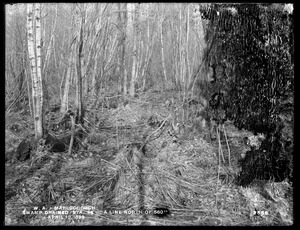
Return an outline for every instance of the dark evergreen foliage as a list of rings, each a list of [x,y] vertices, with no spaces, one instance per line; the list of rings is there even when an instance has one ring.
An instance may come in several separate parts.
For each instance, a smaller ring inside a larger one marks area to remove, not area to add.
[[[210,59],[217,65],[216,76],[216,81],[226,92],[226,101],[231,103],[225,103],[224,110],[228,118],[232,120],[237,127],[249,130],[255,134],[262,133],[267,136],[259,150],[250,150],[241,164],[243,170],[239,179],[240,184],[249,184],[254,178],[267,179],[274,179],[279,182],[287,178],[292,179],[293,131],[293,111],[294,59],[293,16],[287,12],[283,10],[284,4],[279,4],[275,7],[271,4],[211,4],[208,8],[200,9],[203,18],[209,20],[207,36],[215,36],[216,41],[210,53]]]

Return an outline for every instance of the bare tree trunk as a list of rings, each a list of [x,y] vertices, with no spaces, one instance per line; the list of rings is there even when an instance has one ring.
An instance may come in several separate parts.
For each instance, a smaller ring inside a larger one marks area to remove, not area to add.
[[[82,81],[81,62],[82,51],[83,45],[83,41],[82,36],[83,30],[84,16],[80,9],[78,9],[78,13],[79,29],[77,45],[76,54],[77,52],[76,68],[77,76],[76,93],[77,95],[76,100],[77,112],[76,123],[80,123],[83,124],[84,111],[83,106],[82,93],[83,95],[82,88]]]
[[[150,41],[151,41],[150,37],[150,33],[149,18],[149,5],[148,5],[146,10],[147,20],[147,25],[146,23],[147,29],[147,35],[146,48],[145,59],[144,64],[141,69],[141,77],[143,81],[142,88],[143,93],[145,90],[146,84],[146,80],[145,71],[147,67],[148,69],[148,63],[150,55],[149,53]]]
[[[124,95],[127,95],[127,90],[128,92],[127,85],[127,70],[128,69],[124,68]]]
[[[71,44],[70,56],[69,57],[67,71],[66,75],[64,91],[62,100],[61,105],[60,113],[64,114],[67,111],[68,107],[68,97],[70,85],[71,79],[71,75],[73,63],[73,44]]]
[[[71,30],[70,33],[71,34],[68,40],[69,40],[70,47],[69,50],[69,56],[67,64],[67,69],[65,79],[65,84],[63,94],[62,96],[61,103],[60,113],[63,114],[68,110],[68,98],[70,85],[72,81],[72,73],[73,65],[74,53],[76,49],[76,42],[75,44],[76,36],[76,30]],[[73,13],[72,22],[72,28],[73,28],[77,25],[75,24],[76,16],[74,15],[75,11],[75,5],[74,5],[71,12]]]
[[[92,81],[91,85],[92,93],[93,96],[98,96],[98,91],[101,74],[98,74],[99,71],[98,66],[99,68],[99,63],[98,59],[100,55],[101,49],[100,42],[101,44],[101,39],[99,39],[100,31],[103,27],[102,20],[103,22],[102,18],[107,7],[107,5],[105,6],[104,7],[103,11],[101,6],[99,10],[99,8],[100,4],[98,2],[96,5],[96,12],[100,12],[100,16],[98,16],[96,21],[95,22],[95,34],[92,40],[91,44],[90,49],[95,51],[94,63],[94,67],[92,73]],[[100,45],[100,49],[99,47]]]
[[[111,47],[108,47],[111,49],[107,49],[108,56],[105,58],[107,61],[104,66],[104,72],[106,72],[109,67],[112,63],[112,59],[118,46],[117,41],[117,35],[115,35],[111,42],[109,43],[111,43]]]
[[[75,132],[75,121],[73,116],[70,116],[71,120],[71,136],[68,152],[68,154],[71,155],[74,142]]]
[[[99,54],[98,48],[98,44],[100,43],[97,43],[95,49],[96,54],[95,55],[94,62],[95,60],[94,67],[92,77],[92,97],[97,96],[97,95],[96,91],[97,93],[96,87],[98,87],[97,84],[97,79],[98,63],[98,52]]]
[[[179,18],[179,28],[178,43],[179,51],[178,49],[179,53],[178,51],[179,57],[179,81],[180,79],[179,85],[181,89],[182,83],[182,75],[183,71],[182,58],[182,3],[180,3]]]
[[[103,55],[100,55],[101,59],[101,63],[100,66],[101,66],[99,70],[100,74],[99,82],[101,82],[99,89],[101,90],[103,86],[104,88],[107,83],[106,81],[107,79],[107,75],[105,71],[106,57],[108,47],[107,42],[108,44],[108,36],[109,24],[107,16],[105,19],[104,31],[103,34],[101,38],[101,45],[100,50],[99,52]]]
[[[43,68],[43,75],[45,75],[45,70],[48,64],[51,54],[52,49],[51,46],[54,48],[54,44],[53,39],[54,41],[54,35],[57,21],[58,9],[58,4],[56,4],[56,12],[54,22],[52,26],[50,38],[48,46],[46,50],[45,58]],[[45,40],[45,37],[44,38]]]
[[[192,81],[192,77],[195,64],[197,53],[196,50],[197,52],[196,41],[196,35],[194,38],[194,47],[193,56],[192,65],[189,67],[191,67],[190,69],[190,73],[188,83],[187,90]],[[193,93],[194,93],[193,89],[192,92]]]
[[[174,37],[174,39],[172,39],[173,43],[173,61],[174,65],[172,69],[174,70],[175,81],[176,87],[179,87],[180,85],[180,80],[179,59],[179,46],[180,48],[179,41],[179,33],[176,28],[176,25],[173,24],[175,24],[174,21],[172,22],[170,22],[172,32],[173,30],[175,34]]]
[[[139,52],[137,53],[139,53],[138,57],[137,72],[137,76],[139,77],[141,76],[142,62],[143,59],[145,54],[144,55],[143,49],[144,51],[144,46],[145,46],[143,41],[142,40],[141,34],[140,32],[138,37],[139,45],[139,49],[138,47]]]
[[[121,73],[124,77],[123,82],[123,94],[126,95],[127,95],[127,73],[125,64],[125,60],[126,42],[126,37],[127,19],[128,19],[127,14],[127,3],[123,3],[122,12],[123,10],[123,17],[121,17],[122,25],[123,23],[122,30],[122,37],[121,54]]]
[[[133,28],[131,29],[133,30],[129,30],[129,36],[131,31],[133,38],[133,57],[131,75],[131,79],[129,92],[130,96],[132,96],[133,97],[135,93],[135,89],[136,73],[137,55],[137,43],[136,26],[134,25],[135,19],[135,7],[134,3],[132,4],[128,4],[128,6],[132,6],[128,8],[128,14],[129,12],[128,21],[129,27]]]
[[[85,64],[82,69],[82,74],[84,81],[84,95],[87,96],[89,89],[89,83],[90,75],[88,74],[93,54],[93,49],[95,45],[94,41],[96,41],[96,39],[94,40],[92,39],[89,46],[88,55],[87,54],[88,58],[86,60]],[[84,40],[85,42],[86,44],[88,40],[91,28],[94,23],[95,22],[92,22],[89,27],[87,32],[86,32],[87,34]],[[84,48],[87,49],[87,47]]]
[[[62,43],[61,47],[64,49],[65,48],[66,38],[65,40],[66,34],[66,32],[63,33]],[[63,60],[63,56],[62,52],[60,52],[59,57],[60,57],[59,60],[58,64],[58,68],[60,68]]]
[[[36,4],[34,10],[34,4],[28,4],[27,11],[28,38],[28,48],[30,60],[30,65],[32,80],[33,107],[34,113],[34,117],[35,137],[38,141],[43,135],[43,125],[44,121],[43,106],[43,88],[42,84],[41,55],[41,17],[40,4]],[[34,29],[34,19],[35,21],[35,32]],[[37,39],[34,41],[34,37]]]
[[[186,71],[185,86],[185,90],[187,90],[187,87],[189,83],[190,74],[190,70],[189,55],[189,31],[190,27],[189,22],[189,5],[187,2],[187,8],[186,25],[186,49],[185,47],[186,53],[185,51],[186,55]]]
[[[53,46],[52,44],[53,48],[53,53],[54,61],[54,65],[56,69],[58,68],[58,64],[56,52],[56,48],[55,43],[56,39],[54,38],[52,42]]]
[[[30,82],[29,82],[30,80],[26,70],[26,69],[25,67],[25,72],[27,83],[28,96],[29,104],[30,116],[33,117],[32,100],[30,95],[31,92],[30,89]]]
[[[88,71],[89,67],[90,63],[89,65],[92,55],[91,49],[88,55],[88,58],[84,66],[83,67],[82,74],[84,82],[84,95],[87,96],[89,89],[89,78],[90,74],[89,76]]]
[[[164,52],[163,34],[163,26],[164,16],[162,15],[160,26],[160,34],[161,48],[161,52],[162,64],[163,72],[164,80],[167,85],[168,81],[167,83],[167,77],[165,65]]]
[[[117,19],[118,27],[122,29],[120,29],[119,42],[118,49],[119,53],[122,53],[123,35],[123,31],[122,10],[122,4],[120,3],[118,3],[118,14]],[[122,70],[121,72],[122,59],[122,55],[119,55],[117,60],[118,64],[117,67],[117,71],[116,71],[118,75],[118,93],[121,93],[122,91],[122,80],[121,76]]]
[[[42,72],[41,51],[42,46],[41,45],[41,4],[36,4],[35,12],[36,28],[36,50],[37,70],[37,76],[38,92],[37,113],[39,118],[37,121],[37,139],[39,139],[43,136],[44,126],[44,104],[43,87]]]

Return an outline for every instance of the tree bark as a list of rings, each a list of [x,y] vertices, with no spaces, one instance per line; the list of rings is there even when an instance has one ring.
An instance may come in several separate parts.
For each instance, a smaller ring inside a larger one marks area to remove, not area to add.
[[[82,79],[81,64],[81,60],[83,45],[83,41],[82,36],[83,30],[84,16],[80,10],[79,8],[77,17],[78,15],[79,29],[77,39],[78,39],[77,43],[76,52],[77,56],[76,63],[77,81],[76,88],[76,100],[77,112],[76,121],[77,125],[79,123],[83,124],[84,112],[82,96],[83,92],[82,91]]]
[[[46,50],[45,58],[43,68],[43,75],[45,75],[45,70],[49,62],[50,56],[51,56],[52,46],[54,50],[54,38],[55,34],[54,36],[57,21],[58,9],[58,4],[56,4],[56,12],[54,22],[52,26],[51,32],[50,39],[48,46]],[[45,40],[45,37],[44,38]]]
[[[131,29],[129,30],[129,34],[128,34],[130,37],[130,32],[131,32],[133,39],[133,51],[132,58],[133,56],[132,64],[131,75],[131,79],[129,93],[131,97],[134,97],[135,93],[135,89],[136,73],[137,55],[137,43],[136,26],[134,25],[135,19],[135,7],[134,3],[132,4],[128,4],[129,8],[128,9],[128,24]]]
[[[27,11],[28,38],[28,49],[30,61],[30,65],[32,80],[32,87],[33,105],[34,119],[35,135],[35,139],[38,140],[43,137],[44,126],[43,99],[42,71],[41,60],[41,7],[39,3],[35,4],[37,5],[32,4],[28,4]],[[34,25],[34,19],[35,21],[35,28]]]
[[[128,20],[127,7],[127,3],[124,3],[123,8],[123,29],[123,40],[122,49],[121,56],[122,54],[121,73],[122,73],[124,77],[123,88],[123,94],[126,95],[127,95],[127,72],[125,64],[125,60],[126,42],[127,37],[126,35],[126,31]]]
[[[75,44],[76,36],[76,30],[70,30],[70,36],[68,40],[69,44],[69,58],[68,58],[66,74],[65,79],[65,84],[61,101],[61,104],[60,113],[63,114],[68,110],[68,98],[70,85],[72,81],[72,73],[73,65],[74,53],[76,49],[76,42]],[[72,22],[72,27],[73,29],[76,25],[75,22],[76,18],[75,11],[75,5],[74,5],[71,11],[73,13]]]
[[[73,63],[73,44],[71,44],[70,53],[68,61],[68,63],[66,75],[65,84],[62,100],[61,106],[60,113],[64,114],[67,111],[68,107],[68,97],[71,80],[71,75]]]
[[[41,44],[41,4],[36,4],[35,12],[36,28],[36,49],[37,69],[37,77],[38,93],[37,112],[39,118],[37,121],[37,139],[39,139],[43,136],[44,124],[44,109],[43,111],[44,106],[43,87],[42,71],[41,52],[42,45]]]
[[[185,51],[186,55],[186,72],[185,85],[185,89],[186,91],[189,83],[190,75],[191,69],[190,71],[189,54],[189,32],[190,28],[188,27],[190,27],[189,20],[189,4],[187,4],[187,8],[186,25],[186,49],[185,47],[186,53]]]

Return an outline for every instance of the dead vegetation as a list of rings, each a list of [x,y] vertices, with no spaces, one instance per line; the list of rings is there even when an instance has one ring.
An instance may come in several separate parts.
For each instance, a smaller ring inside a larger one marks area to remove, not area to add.
[[[230,167],[225,137],[221,131],[220,141],[225,161],[220,158],[218,140],[210,141],[209,128],[203,128],[196,118],[193,123],[182,122],[181,103],[174,95],[172,103],[166,102],[165,95],[149,92],[133,99],[117,100],[117,107],[87,108],[84,126],[75,126],[74,144],[70,155],[68,151],[71,134],[71,127],[68,119],[64,120],[64,125],[53,125],[49,130],[48,136],[32,147],[28,158],[17,158],[14,152],[22,139],[31,137],[33,130],[30,117],[11,112],[6,117],[6,155],[9,155],[6,164],[5,173],[5,224],[10,225],[164,225],[287,225],[293,224],[292,213],[292,197],[291,186],[286,182],[274,183],[270,181],[260,182],[246,188],[236,185],[235,181],[240,169],[238,162],[247,150],[242,138],[251,134],[237,129],[229,122],[224,122],[231,154]],[[44,211],[55,211],[54,207],[91,207],[75,215],[49,215]],[[53,111],[48,114],[50,124],[62,124],[62,116]],[[54,143],[61,143],[65,147],[63,151],[53,151]],[[166,215],[156,215],[159,210],[164,210]],[[44,213],[31,213],[36,208]]]

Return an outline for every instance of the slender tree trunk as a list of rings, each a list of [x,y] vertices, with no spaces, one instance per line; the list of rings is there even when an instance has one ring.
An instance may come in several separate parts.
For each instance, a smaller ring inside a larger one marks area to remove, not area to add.
[[[117,41],[117,35],[115,35],[111,42],[111,47],[108,47],[111,49],[107,49],[108,55],[105,59],[107,60],[107,61],[104,66],[104,71],[106,72],[109,67],[112,63],[112,59],[118,46]]]
[[[50,33],[50,38],[47,49],[45,51],[44,49],[44,45],[43,45],[42,46],[43,51],[44,61],[42,69],[43,80],[43,84],[45,104],[45,109],[50,107],[49,97],[46,82],[45,82],[47,79],[46,69],[48,66],[49,60],[51,59],[52,49],[54,50],[54,58],[55,68],[57,68],[57,65],[55,51],[55,42],[54,44],[55,35],[54,37],[57,20],[58,10],[58,6],[56,3],[56,12],[54,22],[52,25],[52,27]],[[46,28],[44,28],[43,33],[43,39],[42,37],[43,44],[44,44],[47,45],[45,44]],[[44,25],[46,24],[44,23],[43,23]]]
[[[43,75],[45,75],[45,70],[49,62],[50,56],[51,56],[51,52],[54,47],[54,41],[53,43],[54,37],[54,35],[57,21],[58,9],[58,4],[56,4],[56,12],[54,22],[51,29],[51,35],[48,46],[46,50],[45,58],[43,68]],[[45,40],[45,37],[44,38]]]
[[[32,4],[28,4],[27,7],[27,26],[28,46],[28,51],[30,63],[30,71],[32,82],[32,95],[33,101],[34,119],[36,115],[35,106],[37,100],[36,89],[36,78],[37,72],[36,65],[34,41],[34,34],[33,19],[34,21],[33,14],[33,9],[34,5]],[[34,122],[35,128],[35,132],[36,130],[36,122]]]
[[[149,5],[146,10],[147,20],[146,24],[147,34],[146,48],[145,55],[145,59],[143,67],[142,65],[141,74],[141,79],[142,77],[144,82],[145,82],[144,77],[146,67],[147,69],[148,62],[147,64],[149,55],[150,40],[151,42],[150,38],[150,34],[149,17]],[[144,89],[144,83],[143,85],[143,91]]]
[[[61,51],[59,54],[58,64],[58,68],[61,68],[62,66],[62,62],[64,59],[63,60],[63,55]],[[65,44],[66,43],[65,40],[66,40],[65,37],[66,32],[63,33],[62,44],[61,46],[64,50]]]
[[[107,44],[108,42],[108,31],[109,23],[107,18],[105,18],[105,22],[104,31],[101,41],[101,54],[102,52],[101,59],[101,66],[99,71],[100,73],[100,77],[99,81],[101,82],[100,87],[99,89],[101,90],[103,85],[105,87],[107,83],[106,81],[107,79],[107,75],[105,71],[105,68],[107,57],[106,58],[108,46]]]
[[[37,72],[38,90],[38,94],[37,113],[39,118],[37,121],[37,139],[39,139],[43,136],[44,126],[44,115],[45,117],[44,110],[44,106],[43,85],[42,72],[41,51],[42,46],[41,41],[41,4],[36,4],[35,12],[36,28],[36,50],[37,68]]]
[[[28,37],[28,48],[30,61],[30,65],[32,80],[32,86],[34,118],[35,136],[36,140],[39,140],[43,135],[44,114],[43,113],[43,94],[41,62],[41,10],[40,12],[41,7],[40,4],[28,4],[27,13]],[[34,19],[35,21],[35,28],[34,25]],[[35,36],[35,41],[33,40]]]
[[[180,88],[180,68],[179,70],[180,61],[179,50],[180,46],[179,41],[180,43],[179,37],[179,33],[178,28],[177,30],[174,20],[172,23],[172,31],[176,32],[175,33],[173,41],[174,59],[174,68],[173,68],[175,72],[175,83],[177,88]]]
[[[146,87],[146,80],[145,71],[147,67],[148,69],[148,58],[150,57],[149,53],[150,41],[150,34],[149,17],[149,4],[146,10],[147,18],[147,25],[146,23],[147,29],[147,33],[146,50],[144,65],[141,68],[141,77],[143,81],[142,90],[142,92],[144,92]]]
[[[64,114],[67,111],[68,107],[68,97],[70,85],[71,79],[71,75],[73,63],[73,46],[71,43],[71,49],[69,58],[68,63],[66,75],[65,84],[62,100],[61,106],[60,113]]]
[[[27,83],[28,96],[29,104],[30,115],[33,119],[33,115],[32,102],[31,96],[30,85],[30,79],[28,74],[27,73],[26,69],[25,67],[25,72]]]
[[[97,84],[97,79],[98,63],[98,52],[99,54],[98,48],[98,44],[99,44],[98,42],[95,48],[95,52],[96,52],[94,61],[95,63],[94,62],[94,67],[92,77],[92,93],[93,97],[96,96],[97,96],[97,92],[96,87],[98,87]]]
[[[99,63],[98,59],[100,55],[101,49],[101,47],[99,48],[101,41],[99,38],[101,28],[103,28],[102,21],[103,13],[106,8],[105,6],[104,10],[99,9],[100,4],[98,2],[96,5],[96,12],[100,11],[101,16],[99,16],[95,22],[95,34],[93,38],[91,43],[90,50],[94,50],[95,52],[94,63],[94,67],[92,73],[92,84],[91,82],[92,95],[97,97],[98,96],[98,92],[101,74],[101,68],[99,71]],[[100,75],[99,73],[100,71]]]
[[[76,99],[77,112],[76,123],[80,123],[83,124],[83,120],[84,114],[83,104],[82,95],[83,95],[82,88],[82,79],[81,60],[83,45],[83,41],[82,36],[83,30],[84,16],[80,10],[78,13],[79,27],[79,29],[77,45],[76,54],[77,54],[76,61],[77,82],[76,86],[77,101]]]
[[[89,48],[88,53],[88,57],[84,66],[83,65],[82,74],[84,81],[84,95],[87,96],[89,89],[89,80],[90,75],[88,74],[93,54],[93,49],[95,45],[95,43],[92,43],[96,40],[92,39]],[[87,34],[84,41],[85,41],[86,44],[90,33],[92,22],[88,29]]]
[[[76,49],[76,42],[75,44],[76,36],[76,29],[71,29],[70,31],[70,35],[68,41],[70,45],[68,58],[67,67],[65,79],[65,84],[61,101],[61,104],[60,113],[64,114],[68,109],[68,98],[70,85],[72,82],[72,77],[74,58],[74,53]],[[75,4],[71,12],[73,13],[72,22],[72,28],[76,27],[76,22],[75,24],[76,19],[75,10]],[[63,80],[62,78],[62,83],[60,84],[63,84]]]
[[[192,77],[194,70],[194,68],[197,54],[196,50],[197,52],[196,41],[196,37],[195,35],[194,40],[193,45],[194,43],[193,56],[192,65],[190,67],[190,73],[188,83],[188,87],[189,87],[192,81]],[[194,92],[193,90],[192,92]]]
[[[148,68],[149,64],[149,61],[152,55],[153,47],[153,41],[155,40],[154,30],[152,30],[152,34],[150,36],[150,27],[149,10],[149,4],[146,10],[147,20],[147,25],[146,23],[147,29],[147,35],[146,48],[144,65],[142,66],[141,73],[141,77],[143,81],[142,90],[143,91],[145,91],[146,83],[146,77],[145,73]],[[151,45],[151,49],[150,47]]]
[[[130,96],[132,96],[133,97],[135,93],[135,89],[136,73],[137,55],[137,43],[136,26],[134,25],[135,19],[135,7],[134,3],[127,6],[131,6],[129,9],[129,15],[128,19],[131,18],[128,21],[129,26],[133,29],[129,30],[131,31],[133,38],[133,53],[132,57],[133,57],[131,73],[131,79],[129,92]]]
[[[126,37],[127,39],[126,32],[127,24],[128,20],[127,7],[127,3],[123,3],[123,16],[122,20],[123,24],[122,31],[122,43],[121,60],[121,73],[124,77],[123,82],[123,94],[126,95],[127,95],[127,72],[125,64],[125,60],[126,44]]]
[[[187,87],[189,83],[190,74],[191,70],[190,71],[189,54],[189,28],[190,30],[189,25],[189,5],[187,2],[187,8],[186,25],[186,49],[185,47],[186,53],[186,71],[185,86],[185,90],[187,90]]]
[[[121,53],[122,51],[123,35],[122,26],[123,28],[122,15],[122,3],[118,3],[118,11],[117,20],[118,26],[120,29],[119,37],[118,52]],[[122,89],[122,80],[121,76],[122,70],[121,72],[122,58],[120,54],[117,59],[117,71],[116,71],[118,75],[118,93],[121,93]]]
[[[179,18],[179,31],[178,40],[179,48],[178,52],[179,50],[178,56],[179,54],[179,79],[180,80],[179,85],[181,90],[182,82],[183,69],[182,60],[182,3],[180,3]]]
[[[164,80],[167,85],[168,81],[167,83],[167,77],[165,65],[164,52],[163,34],[163,23],[164,19],[162,15],[160,26],[160,34],[161,48],[161,52],[162,64],[163,72]]]
[[[127,85],[127,70],[128,69],[124,68],[124,96],[127,95],[127,90],[128,92]]]
[[[56,48],[55,44],[56,40],[54,36],[52,43],[53,51],[54,65],[56,70],[59,66],[58,67],[58,62],[56,52]]]

